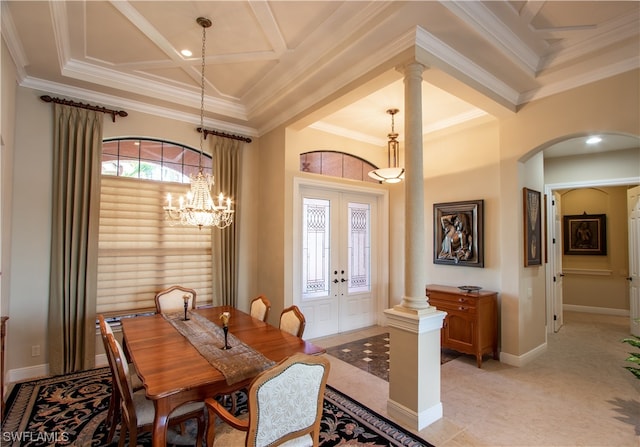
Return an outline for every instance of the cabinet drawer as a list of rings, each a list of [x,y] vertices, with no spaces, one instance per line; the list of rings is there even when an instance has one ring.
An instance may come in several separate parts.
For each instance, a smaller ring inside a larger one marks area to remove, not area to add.
[[[453,301],[445,301],[434,299],[430,299],[429,302],[430,304],[440,310],[447,311],[451,311],[469,313],[476,313],[476,308],[475,303],[462,302],[460,303]]]

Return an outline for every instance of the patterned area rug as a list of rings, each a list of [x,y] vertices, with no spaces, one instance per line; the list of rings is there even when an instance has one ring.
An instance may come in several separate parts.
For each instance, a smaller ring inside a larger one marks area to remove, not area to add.
[[[338,346],[327,348],[327,354],[331,355],[335,357],[387,381],[389,380],[389,333],[379,335],[358,340]],[[462,355],[454,351],[442,348],[441,353],[441,365],[458,357]]]
[[[108,367],[21,383],[16,385],[9,396],[6,406],[6,416],[2,422],[0,446],[79,446],[117,446],[117,436],[111,444],[106,443],[107,428],[105,423],[111,386],[111,379]],[[434,447],[422,439],[406,431],[399,426],[336,390],[328,386],[325,395],[320,446],[361,446],[374,447],[383,446]],[[150,434],[138,436],[138,446],[147,447],[151,445]],[[238,398],[238,413],[246,412],[246,394]],[[191,424],[182,440],[188,439],[189,433],[195,433],[195,424]],[[186,441],[183,445],[195,445],[195,442]]]

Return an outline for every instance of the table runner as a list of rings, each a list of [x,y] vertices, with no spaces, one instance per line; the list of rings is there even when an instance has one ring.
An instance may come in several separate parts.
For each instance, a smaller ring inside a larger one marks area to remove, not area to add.
[[[228,344],[233,348],[226,350],[220,349],[224,344],[224,334],[222,328],[201,315],[193,312],[189,313],[190,320],[184,321],[184,312],[164,313],[161,315],[181,334],[190,342],[207,361],[224,375],[228,385],[231,385],[256,376],[256,375],[274,365],[274,361],[270,360],[260,353],[242,342],[230,333],[228,335]]]

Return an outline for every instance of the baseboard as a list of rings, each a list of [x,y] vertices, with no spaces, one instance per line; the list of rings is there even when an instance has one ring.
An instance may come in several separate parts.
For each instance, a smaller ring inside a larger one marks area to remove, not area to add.
[[[8,383],[14,383],[23,381],[27,380],[31,380],[42,377],[45,377],[49,375],[49,364],[42,364],[28,367],[22,368],[13,369],[8,371]]]
[[[518,356],[504,352],[500,352],[500,362],[513,366],[518,367],[524,366],[538,357],[542,354],[547,350],[547,344],[546,342],[533,349],[522,355]]]
[[[42,364],[28,367],[9,370],[6,377],[6,382],[7,384],[25,381],[26,380],[33,380],[39,378],[49,376],[49,364]],[[95,356],[95,367],[101,367],[108,366],[106,354],[100,354]]]
[[[630,311],[626,309],[605,308],[601,307],[585,306],[577,305],[563,304],[563,311],[570,311],[588,313],[602,314],[606,315],[625,316],[630,316]]]

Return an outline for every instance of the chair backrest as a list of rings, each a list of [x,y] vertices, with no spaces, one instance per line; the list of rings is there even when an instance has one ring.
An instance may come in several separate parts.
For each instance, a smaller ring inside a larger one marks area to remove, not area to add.
[[[275,444],[302,437],[309,437],[309,445],[318,445],[325,389],[330,367],[329,361],[324,356],[313,356],[302,354],[296,354],[260,374],[252,383],[248,392],[249,404],[249,429],[246,442],[246,446],[259,447]]]
[[[120,395],[122,413],[131,428],[137,426],[137,419],[133,397],[133,390],[130,371],[122,346],[117,340],[112,333],[106,336],[108,348],[107,355],[113,373],[115,384]]]
[[[189,299],[188,307],[195,309],[196,305],[196,293],[194,289],[188,288],[178,285],[174,285],[155,294],[156,313],[169,312],[174,312],[184,310],[184,297],[188,295]]]
[[[282,311],[280,318],[279,328],[291,334],[301,338],[303,334],[306,325],[306,321],[304,316],[300,310],[297,306],[293,305],[293,306],[287,308]]]
[[[263,295],[260,295],[251,301],[250,308],[250,312],[251,316],[262,321],[266,321],[269,312],[271,307],[271,304],[267,297]]]

